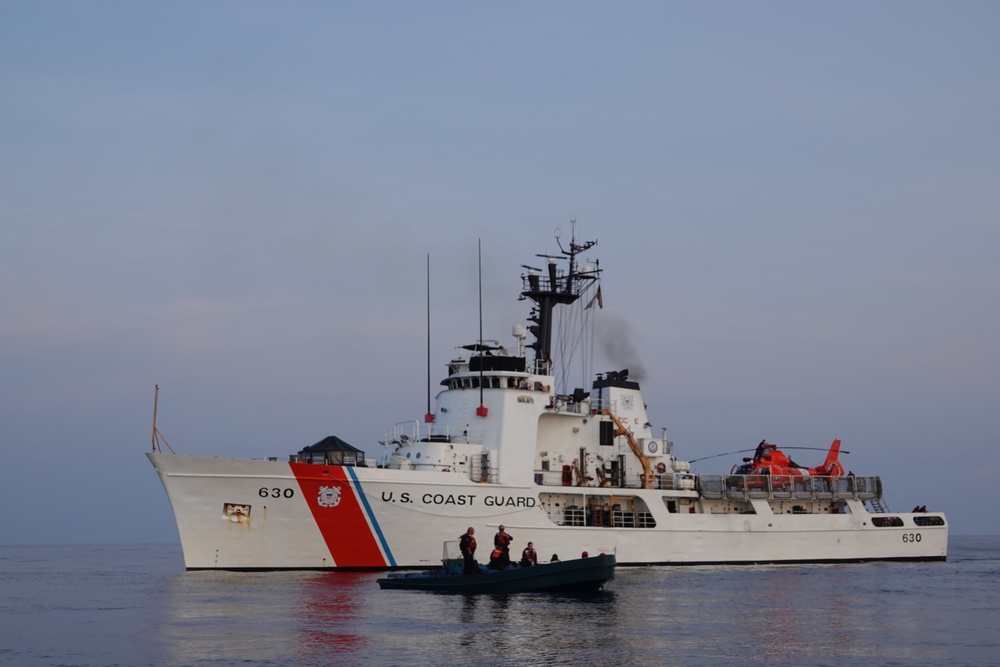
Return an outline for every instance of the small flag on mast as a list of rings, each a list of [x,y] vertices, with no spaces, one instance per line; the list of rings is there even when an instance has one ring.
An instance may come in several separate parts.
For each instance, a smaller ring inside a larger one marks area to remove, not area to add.
[[[590,309],[594,304],[596,302],[599,308],[603,310],[603,299],[602,294],[601,287],[599,286],[594,296],[586,306],[585,309]]]

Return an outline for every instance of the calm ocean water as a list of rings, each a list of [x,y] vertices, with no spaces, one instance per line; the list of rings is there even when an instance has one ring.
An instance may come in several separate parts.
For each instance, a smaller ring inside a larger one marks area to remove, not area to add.
[[[802,566],[621,568],[609,591],[589,598],[535,594],[512,596],[453,596],[378,589],[375,573],[262,573],[184,572],[178,545],[100,546],[0,546],[0,663],[20,666],[263,665],[731,665],[1000,665],[1000,537],[952,537],[948,562]]]

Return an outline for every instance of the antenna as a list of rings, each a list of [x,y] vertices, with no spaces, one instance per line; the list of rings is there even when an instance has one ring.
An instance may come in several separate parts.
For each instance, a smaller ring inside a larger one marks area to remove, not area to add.
[[[154,398],[154,406],[152,432],[152,452],[162,452],[161,441],[171,453],[175,453],[161,433],[159,431],[156,424],[157,420],[158,398],[158,393],[159,389],[158,385],[155,385]]]
[[[152,451],[157,452],[157,428],[156,424],[157,418],[158,396],[158,383],[154,388],[154,409],[153,413],[152,436]]]
[[[426,272],[427,322],[427,409],[424,419],[425,423],[434,423],[435,417],[431,410],[431,330],[430,287],[430,255],[428,252],[427,257]]]
[[[581,271],[578,265],[578,256],[597,244],[596,240],[577,243],[575,237],[575,218],[571,237],[565,246],[561,240],[562,232],[557,229],[554,235],[561,254],[537,254],[536,256],[547,260],[546,271],[538,271],[526,265],[529,270],[527,275],[522,276],[523,286],[521,296],[536,303],[528,320],[533,323],[527,330],[536,338],[528,347],[535,351],[534,366],[536,372],[546,374],[551,372],[553,365],[551,357],[554,339],[553,330],[554,319],[553,314],[556,306],[573,304],[582,296],[587,287],[599,279],[601,271],[596,264]],[[561,275],[557,266],[559,261],[568,261],[568,269]]]
[[[478,242],[478,259],[479,281],[479,340],[480,348],[483,347],[483,326],[482,303],[482,267],[481,244],[481,237]],[[488,414],[488,409],[484,406],[483,369],[484,361],[482,349],[480,351],[480,376],[479,380],[480,396],[480,406],[476,409],[476,414],[481,417],[486,417]]]

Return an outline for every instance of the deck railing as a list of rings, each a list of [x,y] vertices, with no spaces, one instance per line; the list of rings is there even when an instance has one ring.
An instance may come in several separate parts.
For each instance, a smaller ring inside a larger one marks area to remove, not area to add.
[[[564,526],[576,526],[630,528],[652,528],[657,525],[650,512],[636,511],[609,508],[603,505],[589,505],[585,507],[575,506],[568,506],[563,509],[560,516],[552,517],[556,522]]]
[[[881,497],[881,482],[879,476],[865,477],[850,476],[837,479],[826,477],[795,478],[782,475],[710,475],[704,474],[696,477],[696,488],[704,498],[715,499],[747,500],[752,499],[783,499],[828,500],[855,499],[866,501]]]
[[[686,491],[693,489],[699,492],[702,497],[709,499],[747,500],[752,499],[775,499],[830,500],[855,499],[866,501],[881,498],[881,482],[878,476],[865,477],[850,476],[837,479],[826,477],[795,478],[779,475],[725,475],[705,474],[693,476],[668,472],[654,477],[653,488],[661,490]],[[561,471],[536,470],[534,474],[535,484],[543,486],[562,486],[568,488],[584,488],[601,486],[598,479],[591,479],[581,487],[575,473],[567,480]],[[608,488],[642,488],[641,478],[636,475],[625,480],[625,485],[615,485],[609,477]]]

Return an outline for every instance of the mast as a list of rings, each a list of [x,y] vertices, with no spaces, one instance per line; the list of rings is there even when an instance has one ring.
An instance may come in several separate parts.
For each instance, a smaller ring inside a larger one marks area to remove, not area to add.
[[[479,346],[480,350],[479,354],[483,356],[485,349],[485,344],[483,338],[482,290],[482,268],[481,245],[481,239],[479,239],[478,252],[478,261],[479,283],[478,287],[479,293]],[[484,390],[483,386],[484,372],[484,364],[482,359],[480,359],[479,382],[480,404],[476,410],[476,414],[481,417],[488,417],[488,410],[484,404]]]
[[[426,353],[427,375],[427,411],[424,418],[425,423],[434,423],[435,417],[431,410],[431,342],[430,279],[430,255],[428,252],[427,257],[426,277],[427,307],[427,349]]]
[[[575,219],[568,250],[562,247],[558,228],[555,236],[562,255],[535,255],[548,259],[547,272],[527,266],[528,274],[522,276],[523,281],[522,298],[530,299],[536,304],[527,320],[532,323],[528,328],[536,340],[528,346],[535,352],[535,372],[548,374],[551,370],[553,314],[556,304],[568,305],[577,301],[586,289],[599,277],[600,269],[580,272],[577,266],[577,256],[597,244],[597,239],[577,244],[575,240]],[[558,271],[557,260],[568,260],[568,270],[563,272]]]

